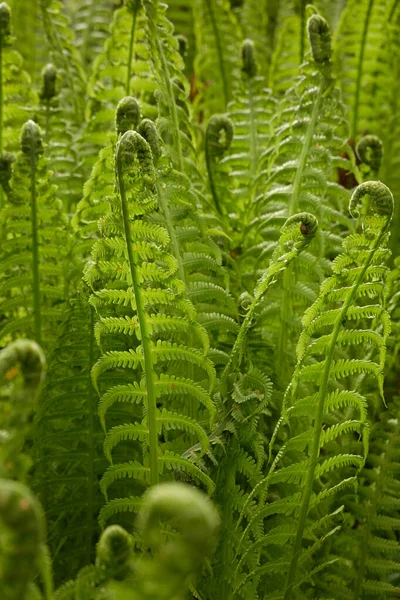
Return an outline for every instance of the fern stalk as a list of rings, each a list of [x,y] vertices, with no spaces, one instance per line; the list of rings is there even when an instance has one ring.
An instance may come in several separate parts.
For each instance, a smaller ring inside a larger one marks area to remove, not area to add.
[[[137,271],[137,265],[139,261],[139,257],[134,249],[131,235],[128,206],[123,173],[123,162],[121,154],[125,149],[125,143],[129,146],[130,136],[131,132],[127,131],[122,137],[117,145],[116,156],[116,173],[120,196],[125,236],[127,255],[132,282],[133,292],[135,297],[140,331],[142,340],[144,367],[147,392],[147,411],[149,435],[149,445],[150,479],[151,486],[157,484],[159,480],[158,471],[158,448],[156,396],[154,384],[155,372],[154,373],[152,352],[143,299]]]
[[[367,271],[373,259],[374,255],[387,231],[391,218],[387,218],[385,226],[381,230],[370,250],[368,257],[353,286],[342,308],[335,324],[327,354],[324,370],[321,379],[317,412],[314,424],[308,466],[301,500],[298,525],[285,587],[283,600],[290,600],[292,596],[299,556],[302,548],[302,541],[307,519],[313,487],[315,472],[318,461],[324,411],[332,363],[338,337],[344,321]],[[358,187],[354,193],[350,202],[350,212],[356,215],[355,208],[359,200],[365,195],[375,196],[375,199],[382,201],[383,209],[387,208],[384,203],[390,201],[393,208],[393,198],[389,190],[379,182],[368,182]]]
[[[362,36],[362,40],[357,68],[356,87],[354,98],[354,103],[353,118],[351,126],[351,135],[352,139],[355,139],[357,135],[357,129],[358,117],[359,103],[361,87],[361,81],[364,57],[367,36],[370,19],[373,6],[374,0],[369,0],[369,3]]]
[[[38,231],[38,215],[36,182],[37,155],[41,150],[41,141],[39,127],[32,121],[28,121],[24,127],[21,138],[22,151],[29,156],[30,171],[31,224],[32,242],[32,272],[33,278],[32,282],[33,296],[34,324],[35,339],[40,345],[41,341],[41,304],[40,281],[40,261]]]
[[[133,18],[132,22],[130,39],[129,44],[129,50],[127,75],[126,88],[126,96],[130,96],[130,84],[132,72],[132,68],[133,52],[135,37],[137,17],[138,12],[140,4],[137,0],[133,7]]]
[[[94,489],[95,473],[94,469],[95,451],[95,444],[94,437],[95,433],[94,422],[94,416],[96,407],[90,373],[95,361],[94,358],[94,338],[95,316],[93,307],[90,307],[90,330],[89,353],[88,386],[89,391],[88,396],[88,435],[89,441],[88,464],[88,481],[87,504],[86,521],[87,519],[86,532],[86,550],[85,555],[89,563],[91,557],[93,540],[93,525],[94,503]]]
[[[224,95],[224,102],[226,107],[230,99],[230,97],[227,79],[227,75],[225,72],[222,50],[218,27],[217,26],[215,14],[214,14],[211,0],[206,0],[207,5],[214,34],[218,57],[220,76],[222,80],[222,84]]]
[[[182,146],[180,135],[180,127],[178,114],[174,92],[170,75],[168,63],[168,59],[164,50],[162,42],[159,37],[157,29],[157,11],[159,2],[149,2],[149,0],[144,0],[143,3],[150,29],[150,35],[153,36],[153,41],[161,66],[161,72],[168,97],[167,101],[173,126],[173,135],[177,156],[178,170],[184,173],[185,169]]]

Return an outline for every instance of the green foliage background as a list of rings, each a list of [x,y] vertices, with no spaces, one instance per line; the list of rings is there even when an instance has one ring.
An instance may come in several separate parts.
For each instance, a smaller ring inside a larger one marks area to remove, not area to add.
[[[396,0],[320,0],[311,5],[298,0],[46,0],[11,0],[0,3],[0,587],[4,600],[234,600],[366,600],[400,596],[400,361],[400,152],[398,82],[400,74],[400,3]]]

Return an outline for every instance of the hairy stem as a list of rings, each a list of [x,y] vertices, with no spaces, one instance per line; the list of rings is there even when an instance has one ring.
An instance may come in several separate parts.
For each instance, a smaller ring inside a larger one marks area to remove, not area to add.
[[[123,174],[122,160],[119,154],[119,147],[118,145],[116,159],[116,171],[119,188],[127,252],[134,295],[135,297],[143,350],[144,368],[147,392],[147,413],[149,436],[150,484],[154,485],[159,482],[158,467],[158,446],[157,423],[157,413],[156,396],[154,382],[154,372],[150,338],[149,334],[142,293],[137,270],[139,259],[134,249],[131,234],[128,205]]]

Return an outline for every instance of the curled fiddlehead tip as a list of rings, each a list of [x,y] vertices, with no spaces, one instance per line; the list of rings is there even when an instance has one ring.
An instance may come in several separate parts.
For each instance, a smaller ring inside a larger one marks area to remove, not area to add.
[[[131,553],[132,548],[130,536],[123,528],[118,525],[113,525],[106,528],[102,534],[97,545],[96,554],[96,565],[105,570],[108,576],[115,579],[123,579],[130,569]]]
[[[37,155],[43,153],[43,142],[42,135],[39,125],[32,120],[28,120],[24,125],[21,133],[20,144],[22,153],[28,156]]]
[[[6,598],[25,598],[25,589],[35,573],[41,544],[44,542],[46,530],[43,510],[39,502],[29,489],[21,483],[5,479],[0,479],[0,521],[5,530],[9,532],[9,540],[2,551],[1,589]]]
[[[149,119],[143,119],[139,125],[137,130],[140,135],[145,139],[150,146],[152,153],[155,164],[159,159],[161,155],[161,148],[160,139],[155,124]]]
[[[0,4],[0,44],[2,43],[2,39],[8,37],[11,33],[11,10],[9,6],[5,1]]]
[[[381,164],[383,152],[383,144],[381,140],[376,136],[372,135],[368,135],[361,138],[358,143],[356,147],[356,152],[359,159],[364,163],[371,167],[371,169],[377,173],[379,170]]]
[[[189,570],[197,566],[199,560],[211,552],[215,544],[220,521],[218,513],[211,501],[203,492],[187,484],[172,482],[155,485],[147,491],[143,498],[143,505],[138,517],[138,526],[142,533],[143,537],[153,544],[161,543],[160,519],[172,519],[174,525],[181,534],[178,539],[163,547],[163,555],[175,565],[179,564],[183,569],[185,564]],[[178,558],[179,562],[175,563]]]
[[[126,0],[126,6],[129,11],[133,13],[138,11],[140,8],[141,4],[141,0]]]
[[[52,99],[56,95],[56,91],[57,69],[51,62],[43,68],[42,73],[42,88],[40,94],[40,99],[48,101]]]
[[[308,33],[311,50],[314,61],[318,64],[321,64],[329,62],[331,57],[331,36],[329,26],[326,20],[321,16],[317,14],[313,14],[308,21]]]
[[[257,72],[257,65],[255,59],[255,51],[254,44],[251,40],[247,39],[243,41],[241,50],[242,58],[242,70],[251,78],[255,76]]]
[[[32,392],[37,392],[40,388],[43,382],[45,374],[46,362],[44,354],[41,348],[35,341],[20,339],[11,343],[0,352],[0,380],[4,378],[8,380],[12,379],[18,372],[17,365],[19,365],[25,382],[25,387]]]
[[[130,95],[122,99],[117,106],[115,120],[115,124],[118,135],[121,135],[130,130],[134,130],[137,128],[140,118],[140,107],[136,99]]]
[[[155,172],[151,148],[147,141],[138,133],[135,131],[128,131],[123,134],[118,143],[116,149],[116,159],[117,167],[133,167],[135,164],[140,167],[141,174],[147,178],[149,183],[154,182]]]
[[[233,123],[230,118],[224,115],[215,115],[211,117],[207,126],[206,135],[206,144],[209,155],[215,157],[221,157],[229,148],[233,139],[234,130]]]
[[[391,191],[386,185],[379,181],[368,181],[359,185],[354,191],[350,199],[349,208],[350,215],[355,218],[358,218],[361,214],[358,208],[359,203],[366,197],[371,201],[366,205],[367,214],[370,214],[385,217],[387,221],[387,226],[390,222],[394,211],[394,199]]]
[[[283,226],[281,231],[284,232],[291,228],[295,225],[299,223],[299,231],[302,235],[307,243],[311,241],[316,234],[318,230],[318,221],[316,217],[310,213],[303,212],[294,215],[288,219]]]

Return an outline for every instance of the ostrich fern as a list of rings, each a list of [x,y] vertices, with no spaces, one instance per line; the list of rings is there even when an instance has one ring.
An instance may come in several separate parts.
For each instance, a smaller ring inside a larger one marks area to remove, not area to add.
[[[400,3],[396,0],[267,0],[9,0],[0,4],[0,596],[8,600],[346,600],[398,597],[400,584],[398,439],[399,339],[398,98]]]

